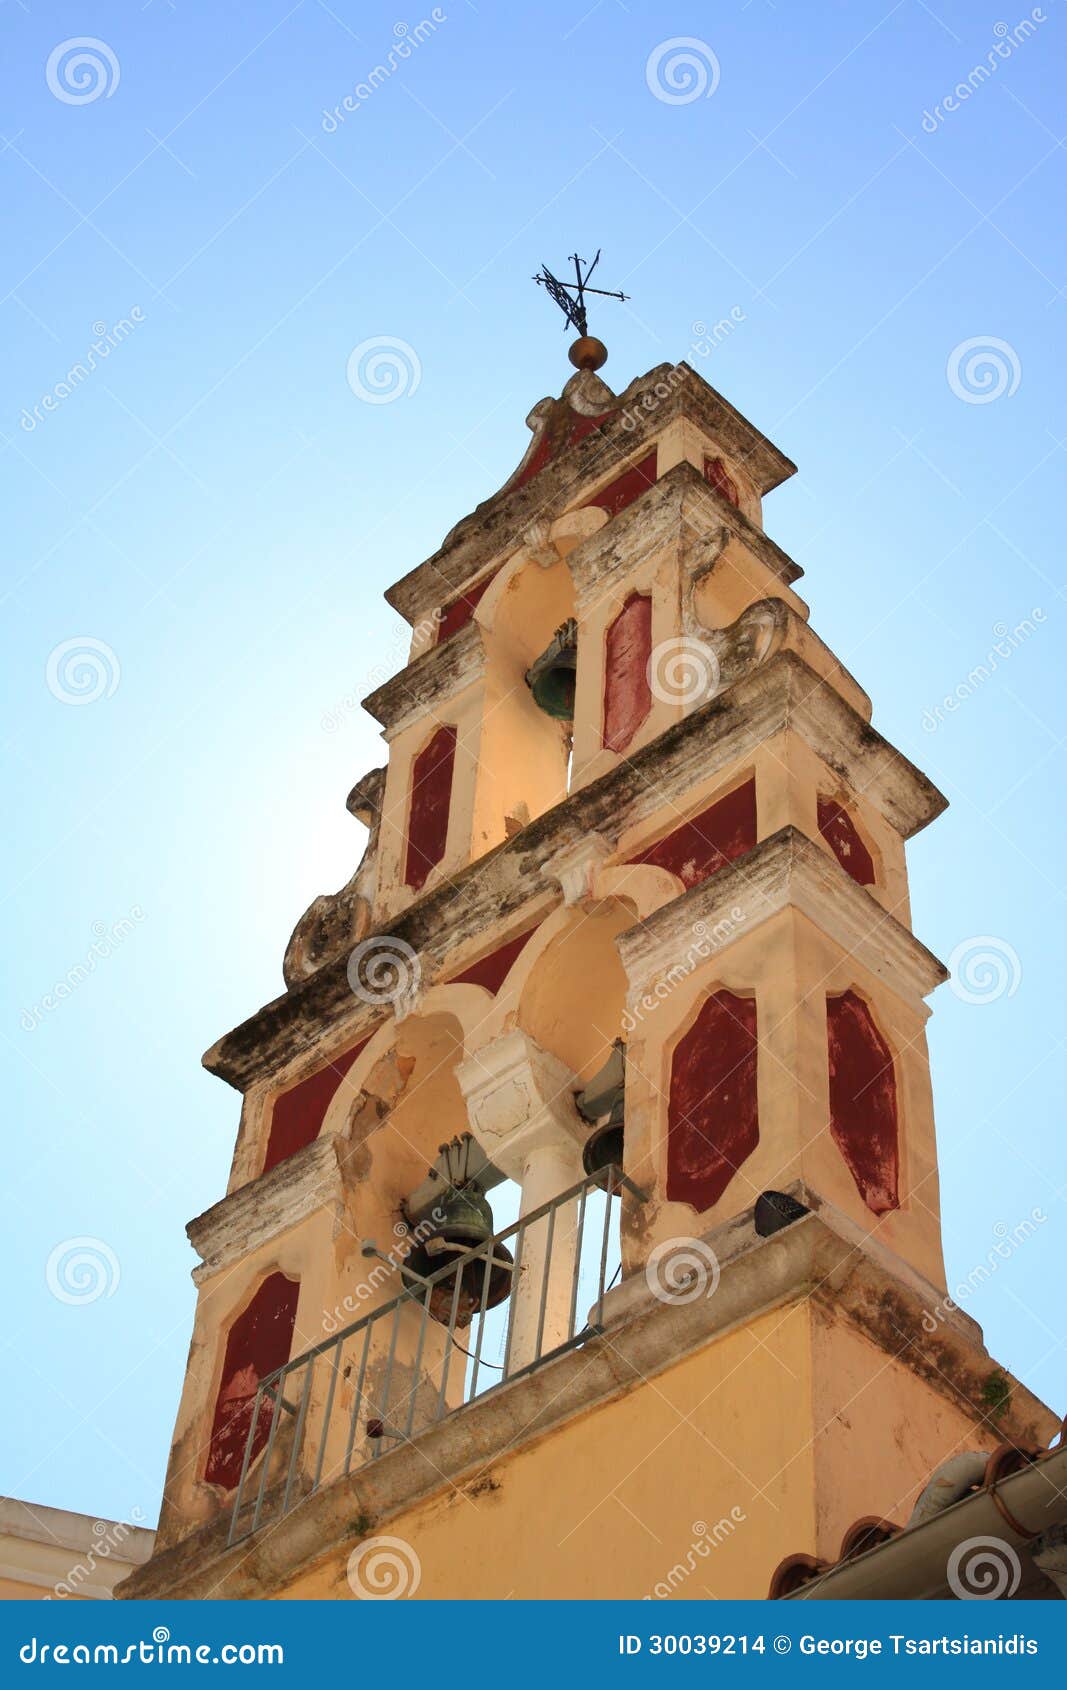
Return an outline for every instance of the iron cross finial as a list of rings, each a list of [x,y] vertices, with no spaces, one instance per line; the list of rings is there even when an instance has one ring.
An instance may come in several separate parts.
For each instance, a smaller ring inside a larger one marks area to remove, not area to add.
[[[588,328],[585,295],[590,293],[625,301],[629,296],[622,292],[589,287],[589,280],[601,257],[599,248],[594,258],[583,270],[584,261],[576,254],[570,255],[575,269],[575,282],[560,282],[544,264],[533,280],[547,289],[550,296],[563,312],[568,326],[573,327],[581,337],[588,337]]]

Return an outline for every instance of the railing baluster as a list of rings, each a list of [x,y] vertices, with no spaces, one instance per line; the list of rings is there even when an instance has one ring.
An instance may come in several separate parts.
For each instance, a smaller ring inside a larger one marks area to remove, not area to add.
[[[328,1439],[328,1434],[340,1363],[341,1344],[337,1343],[334,1347],[333,1360],[320,1437],[319,1450],[312,1487],[313,1491],[318,1489],[320,1481]]]
[[[577,1306],[582,1265],[582,1253],[587,1199],[590,1186],[588,1181],[583,1184],[580,1199],[574,1265],[568,1335],[568,1340],[574,1337],[577,1331]]]
[[[384,1332],[382,1321],[392,1319],[379,1418],[390,1441],[411,1439],[416,1425],[421,1374],[433,1299],[451,1287],[450,1313],[445,1328],[440,1387],[432,1420],[444,1415],[454,1349],[461,1348],[457,1336],[464,1279],[481,1280],[480,1300],[471,1307],[479,1322],[469,1383],[465,1374],[461,1403],[473,1402],[478,1393],[494,1268],[504,1241],[515,1241],[509,1304],[501,1376],[486,1388],[491,1389],[536,1369],[544,1361],[582,1344],[590,1332],[602,1331],[607,1286],[607,1269],[612,1226],[612,1196],[625,1187],[640,1203],[648,1198],[613,1164],[600,1176],[590,1177],[524,1215],[511,1226],[456,1258],[452,1263],[426,1275],[402,1274],[403,1289],[385,1304],[295,1358],[258,1385],[230,1522],[230,1543],[237,1540],[265,1404],[270,1402],[270,1421],[249,1532],[256,1533],[262,1520],[275,1443],[283,1412],[294,1416],[293,1443],[280,1505],[283,1513],[290,1507],[308,1424],[316,1360],[329,1352],[330,1375],[312,1473],[309,1465],[312,1491],[322,1486],[338,1381],[348,1339],[361,1340],[361,1352],[343,1459],[343,1473],[351,1472],[357,1431],[361,1423],[372,1339]],[[535,1225],[545,1227],[544,1262],[539,1290],[534,1353],[512,1371],[516,1329],[533,1310],[521,1281],[528,1237]],[[598,1187],[604,1191],[605,1208],[600,1246],[595,1321],[579,1330],[578,1303],[581,1292],[589,1194]],[[406,1415],[391,1416],[391,1396],[404,1308],[417,1302],[422,1304]],[[557,1256],[562,1248],[572,1253],[569,1318],[564,1339],[543,1352],[553,1267],[566,1284]],[[303,1388],[298,1407],[286,1400],[287,1382],[304,1368]],[[369,1460],[378,1458],[389,1445],[376,1438]],[[560,1212],[577,1203],[577,1220]]]
[[[494,1241],[490,1240],[486,1245],[486,1263],[483,1279],[480,1302],[478,1335],[473,1359],[474,1363],[467,1401],[473,1400],[476,1394],[477,1380],[481,1362],[481,1355],[484,1337],[485,1325],[488,1312],[488,1299],[495,1249]]]
[[[413,1374],[408,1413],[404,1433],[404,1441],[409,1441],[412,1435],[419,1382],[419,1377],[426,1334],[429,1317],[430,1303],[433,1293],[432,1289],[428,1288],[424,1295],[420,1330],[413,1368]]]
[[[368,1322],[364,1330],[364,1340],[358,1378],[350,1418],[348,1438],[346,1447],[344,1471],[346,1475],[351,1471],[351,1459],[358,1422],[367,1367],[372,1329],[372,1323]]]
[[[282,1405],[288,1369],[283,1368],[277,1375],[273,1387],[268,1386],[266,1391],[274,1393],[272,1414],[267,1443],[263,1454],[261,1474],[251,1529],[254,1533],[259,1527],[273,1447],[283,1412]]]
[[[532,1360],[540,1360],[541,1353],[550,1275],[552,1267],[552,1251],[556,1216],[559,1208],[554,1206],[549,1215],[545,1246],[537,1329]]]
[[[613,1164],[609,1164],[607,1171],[607,1180],[605,1190],[605,1205],[599,1277],[599,1292],[597,1322],[597,1329],[602,1328],[607,1258],[612,1210],[611,1205],[615,1169]]]
[[[387,1426],[389,1414],[389,1399],[399,1330],[401,1310],[404,1306],[403,1302],[397,1301],[393,1309],[393,1323],[386,1370],[382,1391],[382,1402],[379,1417],[383,1428]],[[382,1438],[377,1438],[371,1459],[379,1459],[383,1445]]]
[[[234,1503],[228,1540],[228,1546],[232,1545],[242,1506],[244,1486],[251,1460],[259,1414],[263,1394],[261,1388],[257,1386],[253,1407],[252,1419],[246,1441],[241,1471]]]
[[[464,1261],[461,1257],[454,1270],[455,1278],[442,1366],[442,1377],[435,1419],[440,1419],[443,1413],[452,1354],[455,1341],[454,1337],[464,1270]]]
[[[287,1512],[294,1478],[299,1462],[300,1449],[309,1400],[316,1356],[312,1356],[305,1365],[305,1380],[293,1436],[293,1444],[288,1469],[281,1511],[283,1515]]]
[[[515,1262],[512,1277],[512,1290],[507,1319],[507,1332],[505,1352],[502,1371],[502,1382],[507,1380],[512,1344],[512,1340],[516,1322],[515,1318],[518,1301],[522,1255],[527,1222],[520,1220],[516,1242]]]

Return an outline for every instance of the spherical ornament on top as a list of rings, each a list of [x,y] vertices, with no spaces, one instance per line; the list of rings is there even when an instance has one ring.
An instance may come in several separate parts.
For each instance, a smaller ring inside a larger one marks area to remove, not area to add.
[[[577,369],[595,371],[604,365],[608,357],[608,352],[604,343],[595,337],[584,335],[574,342],[568,350],[569,360]]]

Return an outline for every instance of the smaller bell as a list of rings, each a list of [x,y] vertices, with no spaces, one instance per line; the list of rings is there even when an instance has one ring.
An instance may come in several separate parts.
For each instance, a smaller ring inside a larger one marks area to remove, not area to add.
[[[577,622],[571,617],[557,629],[552,641],[526,672],[525,679],[539,708],[553,719],[573,722],[576,686],[577,640]]]
[[[621,1168],[623,1164],[624,1134],[625,1041],[616,1039],[606,1063],[575,1099],[577,1109],[584,1119],[594,1123],[594,1128],[583,1148],[583,1167],[589,1177],[604,1173],[610,1167]]]

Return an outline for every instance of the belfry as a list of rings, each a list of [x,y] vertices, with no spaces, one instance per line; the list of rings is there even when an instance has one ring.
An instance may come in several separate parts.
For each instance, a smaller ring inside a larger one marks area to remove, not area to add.
[[[1049,1411],[987,1355],[979,1328],[948,1297],[942,1254],[925,1002],[946,971],[912,931],[904,843],[945,807],[932,783],[874,729],[869,697],[810,626],[795,564],[763,530],[763,501],[796,467],[687,363],[660,366],[614,393],[583,321],[567,385],[530,412],[531,443],[513,475],[386,595],[413,631],[408,664],[366,700],[389,748],[386,764],[355,782],[347,807],[369,830],[365,854],[345,888],[314,900],[287,944],[284,993],[214,1045],[203,1060],[243,1098],[228,1193],[191,1224],[198,1302],[154,1556],[120,1591],[132,1597],[762,1597],[796,1582],[896,1534],[934,1468],[963,1452],[1044,1447],[1057,1424]]]

